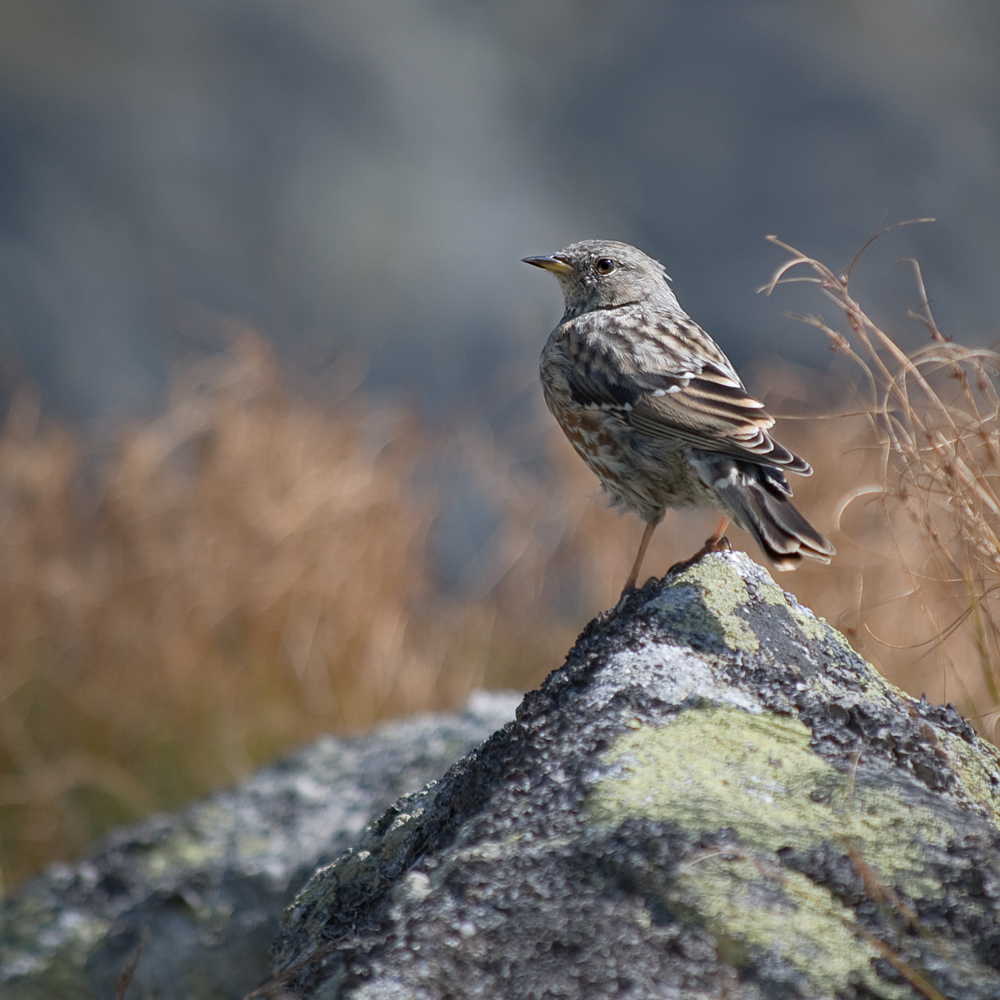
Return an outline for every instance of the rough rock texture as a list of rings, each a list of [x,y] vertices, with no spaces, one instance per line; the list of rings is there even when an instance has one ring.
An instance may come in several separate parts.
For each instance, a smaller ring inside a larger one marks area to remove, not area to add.
[[[180,816],[157,818],[116,834],[100,853],[79,864],[55,866],[0,907],[0,995],[6,1000],[114,998],[114,983],[140,939],[147,938],[127,997],[239,997],[268,975],[268,950],[277,932],[281,911],[317,866],[335,857],[356,840],[366,824],[401,794],[421,786],[513,716],[517,700],[508,694],[477,694],[464,713],[454,716],[422,716],[390,724],[370,736],[355,740],[324,739],[287,762],[263,771],[236,790],[218,795]]]
[[[289,996],[378,1000],[536,997],[749,998],[1000,998],[1000,859],[997,818],[1000,758],[954,710],[912,700],[882,680],[831,627],[799,605],[743,554],[716,554],[635,594],[617,620],[588,628],[562,667],[522,702],[518,717],[421,792],[404,797],[367,829],[355,847],[318,872],[287,913],[275,954],[274,978],[262,992]]]

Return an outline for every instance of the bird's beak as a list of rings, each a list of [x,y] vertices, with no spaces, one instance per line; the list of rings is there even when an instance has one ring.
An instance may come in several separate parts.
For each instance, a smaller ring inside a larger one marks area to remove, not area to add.
[[[550,255],[548,256],[536,256],[524,258],[523,262],[539,267],[557,274],[569,274],[575,272],[575,268],[564,258],[558,255]]]

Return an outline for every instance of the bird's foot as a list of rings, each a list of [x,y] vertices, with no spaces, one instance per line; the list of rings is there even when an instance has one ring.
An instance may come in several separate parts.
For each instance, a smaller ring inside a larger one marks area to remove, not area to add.
[[[637,588],[633,585],[626,585],[621,594],[618,602],[614,607],[599,614],[596,619],[597,623],[602,626],[609,624],[617,618],[624,608],[627,603],[629,598],[636,592]]]
[[[709,553],[723,551],[732,551],[732,547],[728,538],[722,535],[714,535],[707,539],[701,548],[692,556],[671,566],[666,575],[668,577],[691,567]]]
[[[696,563],[708,553],[719,551],[732,551],[732,547],[728,538],[720,534],[715,534],[705,541],[702,547],[689,559],[676,563],[668,570],[663,579],[690,567]],[[619,600],[615,606],[597,615],[594,621],[595,626],[600,627],[606,626],[615,620],[624,609],[630,598],[640,590],[652,583],[660,584],[661,580],[651,576],[641,588],[631,581],[627,582],[621,593]]]
[[[614,607],[602,612],[595,617],[594,622],[597,626],[602,627],[609,624],[615,620],[624,609],[629,599],[640,589],[633,584],[627,583],[622,591],[618,602]]]

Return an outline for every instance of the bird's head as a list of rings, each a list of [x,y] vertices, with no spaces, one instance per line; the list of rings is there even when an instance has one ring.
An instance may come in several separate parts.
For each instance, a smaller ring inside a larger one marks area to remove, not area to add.
[[[663,308],[680,309],[668,282],[668,276],[661,264],[634,247],[617,241],[587,240],[575,243],[552,255],[523,258],[524,262],[551,271],[558,279],[564,295],[567,314],[574,315],[598,309],[612,308],[636,303],[649,304]]]

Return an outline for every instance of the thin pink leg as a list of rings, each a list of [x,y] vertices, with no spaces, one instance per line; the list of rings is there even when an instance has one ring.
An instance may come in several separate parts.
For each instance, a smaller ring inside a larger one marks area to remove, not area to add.
[[[634,589],[636,584],[643,560],[653,533],[659,522],[657,521],[648,521],[646,524],[638,552],[631,571],[622,593],[625,594]]]

